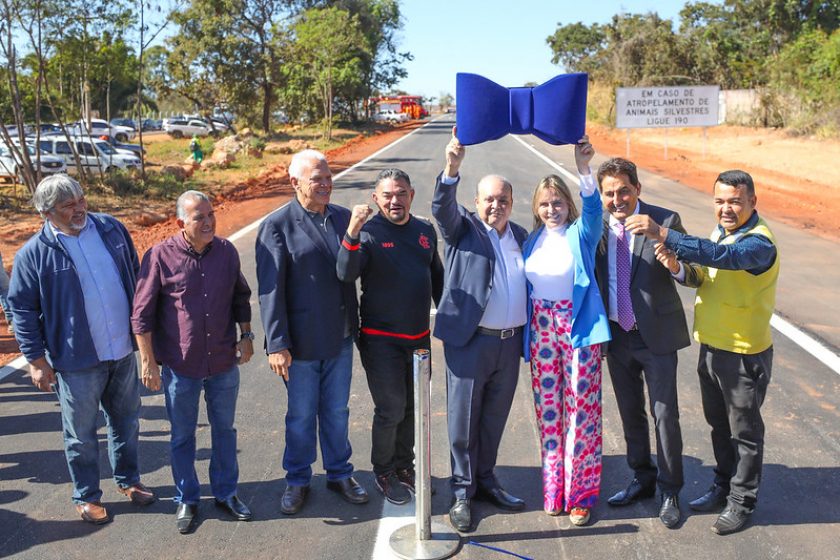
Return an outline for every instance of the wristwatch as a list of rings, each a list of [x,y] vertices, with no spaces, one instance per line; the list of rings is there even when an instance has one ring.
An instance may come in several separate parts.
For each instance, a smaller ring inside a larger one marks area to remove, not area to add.
[[[244,331],[246,332],[242,332],[240,336],[240,340],[249,339],[247,340],[254,341],[255,339],[255,335],[253,332],[249,331]]]

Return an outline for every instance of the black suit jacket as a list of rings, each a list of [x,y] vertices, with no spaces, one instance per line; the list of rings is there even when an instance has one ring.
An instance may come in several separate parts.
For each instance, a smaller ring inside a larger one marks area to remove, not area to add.
[[[324,360],[337,356],[341,350],[347,320],[352,326],[352,336],[356,338],[358,325],[358,307],[355,284],[340,282],[336,273],[336,258],[297,199],[293,200],[273,213],[261,224],[256,242],[256,255],[259,301],[262,321],[266,335],[265,347],[268,354],[288,349],[295,360]],[[349,223],[350,213],[346,208],[329,204],[338,245]]]
[[[691,344],[682,303],[677,293],[676,285],[669,271],[656,260],[654,253],[655,241],[643,237],[635,240],[631,268],[631,278],[630,289],[633,308],[640,334],[647,347],[655,354],[662,354],[674,352]],[[596,275],[606,311],[610,314],[609,303],[609,287],[608,252],[609,212],[604,212],[604,236],[596,254]],[[640,200],[639,214],[648,215],[660,225],[681,232],[685,232],[678,214],[667,209],[647,204]]]

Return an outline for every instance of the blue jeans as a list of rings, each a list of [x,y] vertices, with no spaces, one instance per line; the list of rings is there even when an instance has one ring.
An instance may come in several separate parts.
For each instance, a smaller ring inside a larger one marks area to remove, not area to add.
[[[348,406],[352,367],[352,338],[347,337],[338,356],[327,360],[293,360],[289,369],[288,394],[288,405],[285,419],[286,429],[286,445],[282,464],[287,473],[287,484],[295,486],[308,485],[312,476],[312,464],[316,459],[316,436],[320,438],[321,452],[328,480],[336,481],[348,478],[353,474],[353,465],[349,462],[352,452],[348,435],[349,410]]]
[[[121,359],[104,361],[94,367],[75,371],[57,372],[58,394],[61,410],[66,458],[74,488],[73,501],[78,504],[100,501],[102,494],[99,484],[99,448],[97,436],[97,421],[98,411],[101,405],[107,425],[108,454],[115,481],[122,489],[139,483],[138,446],[140,395],[134,352]]]
[[[209,472],[212,493],[217,500],[225,500],[235,495],[238,481],[237,442],[237,432],[234,426],[235,413],[240,377],[239,368],[235,365],[227,372],[200,379],[183,376],[164,365],[162,369],[162,379],[167,411],[171,424],[171,438],[170,447],[172,474],[178,494],[174,502],[196,505],[200,499],[200,486],[194,465],[196,452],[196,432],[200,395],[203,387],[209,422],[211,427],[211,454]]]

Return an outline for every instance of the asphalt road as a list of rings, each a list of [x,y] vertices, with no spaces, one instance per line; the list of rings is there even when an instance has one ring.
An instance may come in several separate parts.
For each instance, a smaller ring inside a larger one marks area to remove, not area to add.
[[[368,488],[372,500],[362,507],[346,504],[325,488],[325,476],[318,462],[309,500],[298,516],[282,516],[278,503],[285,484],[281,463],[286,395],[282,382],[268,370],[265,356],[258,356],[243,368],[237,422],[239,434],[240,496],[255,513],[252,523],[229,522],[213,505],[207,479],[211,435],[203,412],[198,435],[198,472],[206,495],[200,509],[202,521],[194,534],[182,537],[175,529],[172,481],[168,463],[168,426],[162,394],[144,393],[140,445],[143,479],[162,499],[148,508],[133,507],[112,486],[101,432],[103,500],[115,519],[108,525],[95,527],[78,520],[69,500],[71,489],[61,446],[59,407],[53,395],[38,393],[21,371],[0,380],[0,557],[31,558],[251,558],[352,559],[389,558],[387,539],[392,529],[413,520],[413,504],[399,507],[384,503],[373,486],[369,457],[372,405],[358,358],[354,360],[350,429],[358,480]],[[681,495],[685,520],[676,530],[668,530],[657,520],[658,498],[617,510],[606,505],[606,498],[629,481],[619,420],[608,375],[604,372],[604,469],[601,500],[588,527],[576,528],[565,517],[549,518],[542,511],[537,435],[527,367],[523,364],[516,396],[496,470],[504,487],[527,500],[526,512],[506,513],[485,504],[476,505],[477,531],[463,539],[457,559],[551,558],[840,558],[840,375],[776,331],[774,372],[764,409],[767,433],[764,475],[758,508],[747,531],[723,538],[709,531],[715,516],[691,514],[686,503],[706,490],[712,478],[712,452],[701,408],[695,369],[697,345],[680,353],[679,379],[686,485]],[[782,268],[777,307],[780,314],[826,341],[835,353],[840,345],[838,326],[837,269],[832,260],[838,246],[771,221],[781,246]],[[434,178],[440,170],[452,123],[440,121],[431,123],[337,179],[332,201],[347,206],[366,201],[375,174],[383,167],[396,166],[410,173],[417,192],[412,212],[428,217]],[[556,171],[514,136],[469,148],[462,170],[461,201],[471,208],[474,184],[489,171],[507,176],[515,187],[514,220],[529,228],[531,191],[540,177]],[[450,498],[446,482],[449,471],[445,418],[442,347],[434,340],[432,402],[433,519],[445,523]],[[705,236],[714,224],[709,196],[664,178],[642,172],[643,199],[680,211],[688,231]],[[247,278],[255,290],[254,229],[236,237]],[[574,171],[572,147],[550,147],[532,138],[523,139],[554,161]],[[692,290],[680,290],[691,322]],[[256,297],[254,324],[261,339]]]

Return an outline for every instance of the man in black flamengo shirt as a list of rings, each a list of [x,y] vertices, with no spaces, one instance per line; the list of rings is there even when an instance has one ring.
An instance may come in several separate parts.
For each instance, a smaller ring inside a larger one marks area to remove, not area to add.
[[[413,352],[417,349],[430,349],[430,301],[439,302],[443,284],[443,266],[437,251],[437,235],[431,223],[408,213],[415,194],[408,175],[399,169],[385,169],[378,176],[372,198],[380,212],[365,224],[373,210],[367,205],[355,206],[337,258],[337,273],[341,281],[353,282],[361,276],[361,329],[358,346],[375,407],[372,429],[372,461],[376,485],[388,501],[397,504],[407,503],[414,488]]]

